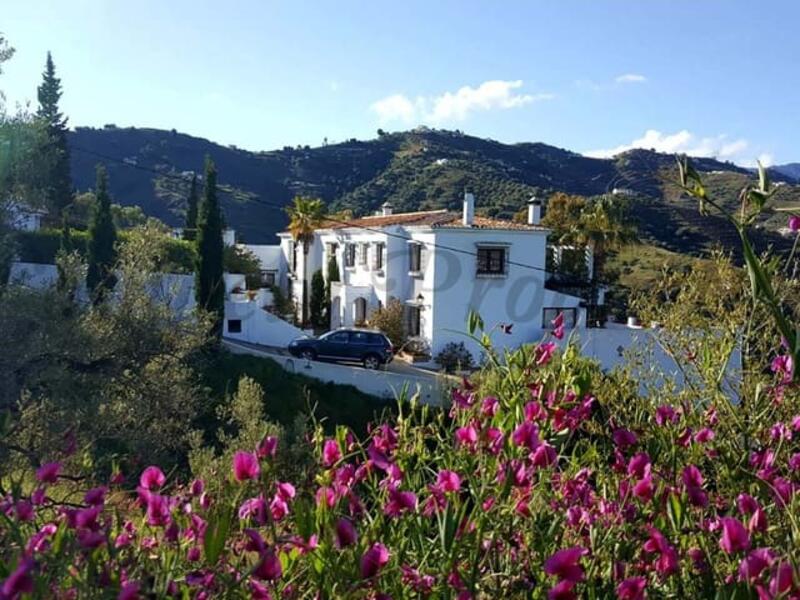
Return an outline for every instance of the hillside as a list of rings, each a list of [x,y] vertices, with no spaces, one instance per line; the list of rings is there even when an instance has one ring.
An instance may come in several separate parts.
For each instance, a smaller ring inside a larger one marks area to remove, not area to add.
[[[633,213],[646,241],[672,251],[698,255],[719,243],[733,251],[738,247],[732,230],[720,219],[700,216],[694,203],[682,198],[678,189],[666,182],[675,179],[674,157],[646,150],[633,150],[611,159],[595,159],[541,143],[506,144],[449,131],[426,129],[381,135],[376,139],[254,153],[171,131],[108,127],[101,129],[79,128],[70,135],[74,183],[80,191],[94,184],[94,165],[101,160],[109,167],[112,194],[120,204],[138,204],[145,212],[174,225],[180,225],[191,171],[201,172],[206,153],[216,161],[223,194],[222,202],[228,221],[247,242],[270,243],[287,222],[282,209],[296,193],[322,197],[334,209],[352,209],[357,215],[371,212],[388,199],[400,210],[459,207],[464,188],[475,193],[478,210],[492,216],[510,218],[534,195],[545,196],[554,190],[593,196],[619,187],[631,193]],[[697,159],[696,166],[707,174],[710,189],[735,206],[738,188],[753,174],[746,169],[712,159]],[[800,204],[800,181],[775,170],[772,177],[785,183],[779,193],[780,203]],[[785,219],[778,217],[765,220],[761,242],[785,246],[785,240],[774,234]]]

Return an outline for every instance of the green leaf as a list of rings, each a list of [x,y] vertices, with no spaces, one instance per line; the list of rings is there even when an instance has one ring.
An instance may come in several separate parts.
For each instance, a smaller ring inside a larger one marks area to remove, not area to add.
[[[766,168],[762,164],[760,160],[758,162],[759,184],[759,191],[766,193],[769,191],[770,183],[768,175]]]
[[[212,565],[216,563],[223,550],[230,528],[232,515],[230,507],[222,506],[212,515],[208,522],[203,542],[204,553],[207,564]]]
[[[470,335],[474,335],[475,331],[479,329],[482,331],[484,328],[484,323],[482,319],[479,314],[475,311],[471,309],[468,316],[468,330]]]

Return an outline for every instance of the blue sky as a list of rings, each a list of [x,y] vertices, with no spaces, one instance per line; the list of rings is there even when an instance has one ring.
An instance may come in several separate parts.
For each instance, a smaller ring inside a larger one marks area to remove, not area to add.
[[[72,125],[104,125],[169,128],[254,150],[375,136],[376,129],[399,130],[422,124],[455,129],[508,142],[539,141],[601,156],[634,145],[717,156],[747,165],[759,157],[778,163],[800,160],[800,63],[800,1],[679,0],[425,1],[341,0],[329,1],[83,0],[9,0],[3,8],[0,28],[18,51],[0,79],[10,102],[34,99],[47,49],[52,51],[65,91],[62,103]]]

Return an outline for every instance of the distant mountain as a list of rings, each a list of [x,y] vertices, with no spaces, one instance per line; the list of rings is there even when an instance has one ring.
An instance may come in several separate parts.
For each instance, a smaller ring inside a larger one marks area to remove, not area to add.
[[[785,177],[793,179],[798,183],[800,183],[800,163],[786,163],[788,164],[774,166],[770,169],[773,171],[779,173]]]
[[[678,188],[670,183],[676,178],[674,157],[647,150],[632,150],[611,159],[597,159],[541,143],[507,144],[448,131],[419,128],[411,131],[385,134],[368,141],[355,140],[318,147],[289,148],[257,153],[224,146],[173,131],[108,126],[102,129],[80,128],[70,134],[74,183],[79,190],[93,186],[95,163],[104,162],[109,169],[111,190],[118,203],[140,205],[145,212],[176,226],[182,222],[190,173],[202,173],[204,155],[210,155],[217,164],[223,194],[222,203],[228,222],[250,243],[270,243],[287,222],[282,208],[297,194],[320,196],[335,210],[350,209],[356,214],[369,214],[389,199],[398,210],[459,208],[465,188],[475,193],[478,211],[507,219],[523,208],[532,195],[545,197],[555,190],[584,195],[596,195],[616,190],[632,197],[633,211],[645,239],[670,251],[698,254],[718,243],[735,251],[738,247],[734,231],[720,218],[699,216],[695,203],[682,197]],[[696,167],[705,173],[711,192],[720,194],[733,208],[736,204],[738,190],[753,173],[730,163],[704,158],[695,160]],[[772,169],[773,179],[783,182],[777,201],[800,204],[800,188],[789,174]],[[773,232],[785,224],[782,216],[763,220],[761,242],[785,246],[785,241]]]

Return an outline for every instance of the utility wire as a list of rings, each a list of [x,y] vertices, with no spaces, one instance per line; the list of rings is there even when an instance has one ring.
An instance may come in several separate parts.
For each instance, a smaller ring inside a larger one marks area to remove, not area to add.
[[[128,167],[186,183],[184,177],[170,173],[165,173],[152,168],[128,162],[122,159],[70,144],[70,149],[108,161],[117,163]],[[406,241],[415,242],[419,241],[410,237],[367,226],[337,219],[326,215],[323,219],[337,224],[370,232],[377,233]],[[474,257],[478,256],[477,252],[449,246],[438,242],[425,242],[425,245]],[[259,197],[250,201],[266,206],[265,207],[285,213],[285,206],[272,203]],[[515,261],[507,260],[507,264],[542,272],[548,273],[546,268]],[[584,286],[588,283],[578,279],[573,279],[569,276],[559,275],[561,281],[568,282],[571,278],[573,283]],[[217,184],[216,188],[218,192],[229,193]]]

